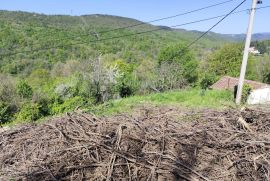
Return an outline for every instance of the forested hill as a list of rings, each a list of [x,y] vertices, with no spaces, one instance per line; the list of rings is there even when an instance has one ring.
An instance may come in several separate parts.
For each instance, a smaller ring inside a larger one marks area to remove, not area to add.
[[[138,61],[142,58],[148,58],[153,59],[157,54],[160,48],[165,46],[170,43],[187,43],[193,40],[201,34],[201,32],[188,31],[181,29],[174,29],[163,27],[161,31],[154,31],[150,33],[141,34],[136,36],[132,36],[95,43],[91,42],[97,40],[97,38],[103,39],[142,32],[162,28],[160,27],[147,24],[124,29],[120,29],[116,31],[109,31],[121,27],[131,26],[142,22],[132,19],[114,16],[104,15],[67,16],[61,15],[45,15],[33,13],[19,12],[0,11],[0,38],[0,48],[1,54],[11,54],[19,52],[24,52],[11,56],[4,56],[4,60],[17,60],[25,58],[40,59],[50,60],[51,62],[60,61],[64,61],[68,59],[87,59],[97,53],[108,54],[114,54],[121,58],[129,59],[131,62]],[[198,53],[202,53],[210,49],[218,46],[228,40],[216,34],[211,34],[203,39],[192,48]],[[37,49],[46,49],[43,51],[32,51]],[[105,31],[107,33],[97,33]],[[51,49],[47,47],[57,47]]]
[[[146,95],[150,93],[186,89],[192,87],[199,87],[205,90],[222,76],[227,75],[235,77],[239,75],[243,50],[243,43],[233,43],[234,39],[212,32],[197,42],[190,48],[185,48],[203,33],[198,31],[187,31],[178,26],[177,29],[150,25],[133,19],[104,15],[71,16],[55,15],[50,16],[32,13],[0,11],[0,123],[19,123],[37,120],[48,116],[52,116],[72,111],[76,108],[95,109],[97,105],[104,103],[109,105],[111,100],[137,95]],[[254,42],[256,47],[264,54],[259,56],[251,56],[247,70],[247,79],[270,83],[270,67],[269,46],[268,42]]]

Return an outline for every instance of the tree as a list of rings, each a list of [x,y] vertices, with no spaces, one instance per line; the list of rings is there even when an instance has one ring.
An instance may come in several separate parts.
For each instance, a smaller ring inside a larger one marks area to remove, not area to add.
[[[212,85],[213,85],[216,80],[217,82],[217,76],[214,74],[209,73],[205,73],[200,76],[200,81],[199,81],[201,89],[206,90]]]
[[[31,121],[35,121],[40,118],[42,117],[41,111],[40,110],[41,106],[37,104],[28,102],[24,104],[21,109],[16,115],[16,121],[18,122]]]
[[[15,79],[14,80],[11,76],[3,75],[5,74],[0,74],[0,102],[3,102],[14,103],[18,101],[17,98],[16,92]]]
[[[168,90],[179,89],[183,88],[187,85],[187,81],[184,76],[183,73],[182,67],[180,66],[176,63],[171,63],[163,62],[156,70],[156,75],[153,81],[153,85],[152,88],[157,91],[159,92],[163,92]]]
[[[139,85],[138,80],[135,76],[134,71],[134,66],[135,65],[126,63],[124,60],[119,59],[113,63],[113,66],[116,67],[119,73],[119,75],[116,80],[117,81],[116,85],[116,89],[121,97],[127,97],[133,95],[136,91]]]
[[[160,51],[158,55],[158,61],[160,66],[163,62],[170,64],[174,63],[174,65],[181,67],[182,72],[184,77],[187,81],[187,82],[191,84],[196,82],[198,77],[198,62],[195,58],[194,54],[187,48],[182,44],[174,44],[176,45],[171,45],[164,48]]]
[[[12,113],[10,106],[11,105],[6,104],[8,103],[0,102],[0,124],[3,123],[10,121],[11,121],[13,111]]]
[[[47,85],[50,81],[50,76],[49,72],[45,69],[38,69],[34,70],[29,76],[28,79],[27,79],[30,84],[31,82],[31,85],[35,88],[37,87],[38,88],[42,86]]]
[[[21,98],[31,98],[33,94],[33,91],[31,86],[27,84],[27,82],[23,80],[21,80],[16,86],[16,90],[18,94]]]
[[[264,56],[259,56],[255,57],[256,63],[254,67],[256,73],[259,78],[260,81],[264,82],[269,84],[270,82],[270,56],[266,54],[262,55]]]
[[[251,46],[257,47],[255,48],[259,50],[258,51],[262,54],[268,53],[269,49],[269,46],[270,40],[267,40],[263,41],[255,41],[251,43]]]
[[[216,51],[211,54],[210,55],[206,64],[208,64],[203,68],[207,68],[209,73],[214,74],[218,76],[222,76],[226,75],[234,77],[238,77],[240,74],[240,70],[242,61],[243,53],[243,45],[241,44],[229,44]],[[246,76],[247,79],[250,79],[254,80],[258,79],[255,72],[254,71],[254,60],[253,56],[250,56],[249,58]]]

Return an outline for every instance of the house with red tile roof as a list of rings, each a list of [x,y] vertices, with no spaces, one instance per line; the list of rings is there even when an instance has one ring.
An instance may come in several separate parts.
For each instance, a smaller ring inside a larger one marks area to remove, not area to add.
[[[249,96],[248,97],[247,103],[250,104],[270,104],[270,85],[268,84],[263,83],[249,80],[245,80],[245,84],[249,85],[252,89],[252,90]],[[218,90],[230,90],[234,91],[234,94],[236,94],[235,86],[237,86],[240,79],[228,76],[225,76],[223,77],[210,87],[210,88]]]
[[[218,90],[234,90],[234,88],[237,84],[238,86],[239,79],[237,78],[232,77],[228,76],[225,76],[223,77],[210,87],[210,88]],[[270,87],[270,85],[268,84],[263,83],[255,81],[249,80],[245,80],[245,84],[246,84],[252,87],[253,90],[260,89],[268,87]]]

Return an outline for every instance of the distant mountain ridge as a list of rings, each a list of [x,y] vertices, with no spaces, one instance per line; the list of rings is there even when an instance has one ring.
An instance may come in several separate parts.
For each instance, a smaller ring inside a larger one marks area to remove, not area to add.
[[[44,22],[41,24],[50,24],[57,28],[58,24],[62,28],[61,21],[65,22],[65,26],[76,26],[82,23],[81,18],[85,18],[87,23],[93,24],[93,23],[103,27],[129,26],[131,25],[144,23],[138,20],[126,17],[117,16],[113,15],[99,14],[93,14],[77,16],[63,15],[48,15],[36,13],[32,13],[20,11],[12,11],[0,10],[0,20],[6,19],[6,21],[17,22],[24,22],[22,23],[30,22],[34,22],[38,23],[38,20],[42,20]],[[206,38],[217,39],[223,41],[241,41],[245,39],[245,34],[225,34],[213,32],[210,32]],[[196,35],[203,33],[202,31],[194,30],[188,30],[180,28],[171,28],[167,26],[161,25],[156,27],[160,28],[166,31],[171,31],[175,30],[178,32],[188,34],[191,36]],[[261,33],[257,33],[253,34],[253,41],[257,41],[268,40],[270,39],[270,32],[265,32]],[[146,23],[145,22],[144,26],[153,27],[155,26],[150,24]],[[96,23],[99,21],[104,21],[104,23]],[[142,28],[138,28],[139,30]]]
[[[254,33],[252,36],[252,41],[260,41],[269,40],[270,38],[270,32],[266,32],[262,33]],[[246,36],[246,34],[221,34],[222,37],[223,35],[225,39],[227,37],[235,40],[238,41],[244,40]]]

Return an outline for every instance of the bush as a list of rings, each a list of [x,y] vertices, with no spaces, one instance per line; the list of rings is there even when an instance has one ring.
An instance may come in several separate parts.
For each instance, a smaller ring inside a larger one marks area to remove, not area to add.
[[[122,97],[128,97],[132,95],[133,93],[133,91],[131,87],[123,83],[122,84],[119,89],[120,95]]]
[[[187,81],[188,83],[192,84],[196,82],[198,77],[198,62],[195,58],[194,54],[182,44],[177,44],[175,45],[169,46],[164,48],[159,52],[158,57],[158,61],[160,65],[163,63],[167,63],[169,64],[174,63],[176,67],[177,66],[181,67],[181,70],[184,77]]]
[[[55,94],[56,94],[60,97],[64,99],[72,97],[72,91],[71,86],[65,84],[62,84],[58,85],[55,89]]]
[[[19,101],[19,98],[17,97],[16,90],[16,83],[14,78],[13,77],[2,74],[0,74],[0,102],[13,103]]]
[[[264,77],[264,82],[267,82],[265,83],[270,84],[270,73],[268,74]]]
[[[252,90],[252,87],[250,85],[246,84],[243,85],[241,100],[241,103],[244,104],[246,103],[250,94]],[[238,88],[237,84],[234,88],[234,98],[236,99]]]
[[[26,103],[25,103],[21,109],[16,115],[16,122],[24,122],[35,121],[41,118],[42,116],[40,109],[42,107],[38,104],[34,103],[28,103],[30,102]]]
[[[78,97],[75,97],[68,99],[61,104],[59,103],[54,103],[51,108],[51,114],[56,114],[68,112],[73,111],[78,107],[83,105],[85,104],[85,100],[84,102],[83,98],[76,96]]]
[[[205,90],[207,89],[212,85],[214,84],[217,79],[217,77],[213,74],[211,74],[207,73],[209,74],[204,74],[202,77],[200,81],[200,85],[201,89]]]
[[[115,92],[120,93],[118,94],[122,97],[128,97],[134,95],[138,89],[139,85],[139,82],[134,75],[130,73],[131,74],[123,74],[123,76],[117,80],[117,83],[113,89],[115,89],[115,91],[113,90]]]
[[[50,82],[51,78],[50,80],[50,75],[48,71],[44,69],[37,69],[35,70],[29,75],[28,79],[27,79],[30,84],[31,82],[31,84],[34,88],[46,85],[47,85],[49,81]]]
[[[252,87],[247,84],[244,84],[242,94],[242,100],[241,98],[242,102],[242,103],[246,103],[250,94],[252,90]]]
[[[40,114],[41,112],[42,116],[46,116],[50,115],[50,110],[49,105],[53,102],[53,98],[49,98],[45,93],[38,91],[37,91],[33,94],[32,101],[32,102],[38,104],[40,107]]]
[[[26,81],[21,80],[16,86],[16,91],[19,96],[23,98],[31,98],[33,94],[33,92],[32,87],[25,82]]]
[[[0,124],[3,123],[7,123],[5,122],[11,121],[13,113],[10,105],[7,104],[3,102],[0,102]]]
[[[159,92],[162,92],[170,90],[179,89],[186,87],[188,84],[187,80],[184,75],[182,67],[180,65],[179,67],[177,63],[169,63],[163,62],[156,70],[156,75],[153,81],[152,89],[153,89]]]

